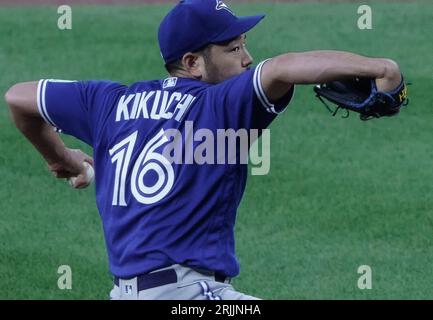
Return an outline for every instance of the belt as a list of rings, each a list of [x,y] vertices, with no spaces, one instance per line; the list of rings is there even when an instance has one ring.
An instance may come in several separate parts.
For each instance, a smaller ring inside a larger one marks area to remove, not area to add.
[[[177,283],[177,275],[175,269],[167,269],[165,270],[157,271],[152,273],[144,274],[137,276],[137,287],[138,291],[146,290],[149,289],[169,284]],[[223,283],[230,278],[220,274],[214,273],[215,281]],[[119,278],[115,276],[114,281],[115,285],[119,286]]]

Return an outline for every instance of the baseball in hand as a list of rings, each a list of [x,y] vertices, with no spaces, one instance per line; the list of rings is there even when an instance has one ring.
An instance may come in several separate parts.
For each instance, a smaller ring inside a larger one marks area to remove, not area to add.
[[[69,183],[72,188],[82,188],[86,187],[92,183],[94,179],[94,171],[93,166],[86,162],[84,162],[84,166],[86,167],[86,171],[85,180],[84,182],[80,181],[80,185],[78,187],[77,183],[78,177],[73,177],[68,179]]]

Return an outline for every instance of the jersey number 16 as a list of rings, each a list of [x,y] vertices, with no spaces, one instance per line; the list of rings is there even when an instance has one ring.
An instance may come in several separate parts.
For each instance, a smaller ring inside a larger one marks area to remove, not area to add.
[[[130,189],[134,198],[140,203],[145,204],[151,204],[157,202],[166,196],[170,191],[173,186],[174,180],[174,171],[169,161],[162,155],[154,151],[169,140],[164,134],[163,128],[159,133],[152,138],[144,147],[136,160],[132,166],[131,172],[127,172],[130,167],[131,158],[138,135],[138,131],[136,131],[115,145],[109,152],[111,158],[111,162],[116,165],[115,170],[115,174],[112,204],[114,206],[127,206],[125,195],[127,186],[126,182],[128,175],[131,175],[130,182]],[[145,174],[152,170],[157,174],[157,181],[151,186],[145,185],[144,180]]]

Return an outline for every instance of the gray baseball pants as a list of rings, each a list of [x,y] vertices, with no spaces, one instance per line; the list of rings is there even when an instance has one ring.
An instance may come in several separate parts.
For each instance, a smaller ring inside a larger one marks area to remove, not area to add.
[[[160,279],[160,275],[165,273],[169,276],[173,275],[171,283],[161,285],[147,288],[143,282],[146,281],[155,285],[159,284],[153,279],[149,279],[142,281],[143,279],[139,277],[128,279],[119,279],[110,293],[110,300],[259,300],[259,299],[236,291],[230,283],[230,279],[226,279],[223,283],[221,279],[216,279],[213,273],[199,271],[180,265],[174,265],[167,268],[160,269],[152,272],[150,276],[155,275]],[[145,287],[145,289],[140,290],[141,287]]]

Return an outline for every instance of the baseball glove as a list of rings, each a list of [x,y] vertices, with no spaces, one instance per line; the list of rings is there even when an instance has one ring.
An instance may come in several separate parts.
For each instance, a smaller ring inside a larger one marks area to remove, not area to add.
[[[394,91],[385,93],[377,90],[375,79],[365,78],[357,78],[347,80],[335,81],[315,86],[314,89],[316,95],[324,104],[331,113],[335,116],[337,112],[340,108],[347,110],[346,118],[349,114],[349,110],[360,114],[360,120],[368,120],[374,118],[379,118],[385,116],[392,116],[399,113],[401,107],[408,105],[407,88],[403,79],[398,87]],[[327,100],[338,106],[335,110],[331,109],[325,100]]]

